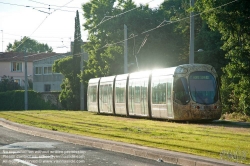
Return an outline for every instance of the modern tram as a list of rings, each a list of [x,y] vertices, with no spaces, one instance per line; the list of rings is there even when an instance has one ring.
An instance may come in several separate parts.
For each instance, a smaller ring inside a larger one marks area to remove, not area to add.
[[[218,80],[218,76],[215,70],[211,65],[203,64],[186,64],[175,67],[151,70],[113,76],[89,79],[87,98],[88,111],[99,113],[130,116],[135,116],[160,119],[175,120],[187,121],[198,120],[215,120],[220,118],[222,110],[219,91]]]

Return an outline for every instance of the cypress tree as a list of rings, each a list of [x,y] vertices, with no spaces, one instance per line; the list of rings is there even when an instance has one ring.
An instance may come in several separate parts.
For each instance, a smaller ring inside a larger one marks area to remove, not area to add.
[[[81,45],[82,45],[81,34],[80,26],[79,15],[78,10],[76,11],[75,24],[74,40],[73,55],[73,67],[72,65],[73,73],[73,80],[69,82],[71,82],[72,93],[73,91],[75,102],[75,108],[72,109],[77,110],[79,110],[80,106],[80,78],[76,75],[80,74],[80,69]]]

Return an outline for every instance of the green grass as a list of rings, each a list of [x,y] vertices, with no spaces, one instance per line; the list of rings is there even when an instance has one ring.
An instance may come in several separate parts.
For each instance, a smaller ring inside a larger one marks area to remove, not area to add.
[[[100,115],[84,111],[5,111],[0,111],[0,117],[16,122],[32,126],[48,129],[55,131],[59,131],[88,136],[129,143],[146,146],[193,154],[203,156],[231,161],[246,164],[250,164],[250,124],[245,123],[241,124],[235,122],[219,121],[211,123],[191,123],[191,124],[172,122],[130,118],[114,116]]]

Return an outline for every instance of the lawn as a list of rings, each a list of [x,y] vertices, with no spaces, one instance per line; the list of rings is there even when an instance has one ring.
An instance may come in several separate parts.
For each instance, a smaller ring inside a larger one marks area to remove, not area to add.
[[[146,146],[181,152],[203,156],[241,163],[250,164],[250,123],[239,123],[223,121],[219,121],[207,123],[190,123],[172,122],[142,119],[129,118],[125,117],[101,115],[84,111],[0,111],[0,117],[15,122],[47,129],[82,135],[129,143]]]

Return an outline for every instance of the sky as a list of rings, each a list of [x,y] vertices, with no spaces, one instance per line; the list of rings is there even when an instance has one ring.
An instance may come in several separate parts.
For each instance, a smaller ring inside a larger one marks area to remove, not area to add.
[[[24,0],[0,0],[0,52],[5,52],[8,44],[11,43],[13,44],[15,40],[21,40],[22,37],[27,36],[31,38],[36,40],[41,43],[46,43],[53,48],[53,51],[59,53],[64,53],[70,51],[70,41],[74,41],[74,26],[75,22],[76,10],[79,10],[80,22],[81,25],[84,23],[83,12],[81,8],[82,4],[89,2],[89,0]],[[164,0],[133,0],[137,4],[149,4],[150,8],[158,7]],[[84,30],[83,26],[81,26],[82,41],[87,41],[88,33]],[[49,10],[49,7],[54,8]],[[61,10],[54,10],[59,8]],[[59,7],[65,5],[65,7]]]

